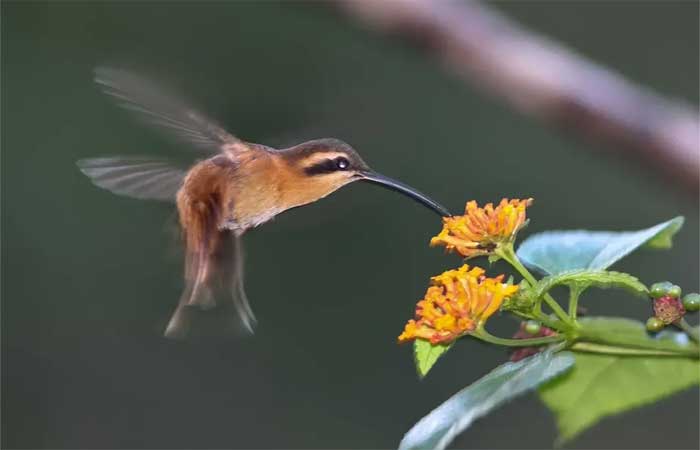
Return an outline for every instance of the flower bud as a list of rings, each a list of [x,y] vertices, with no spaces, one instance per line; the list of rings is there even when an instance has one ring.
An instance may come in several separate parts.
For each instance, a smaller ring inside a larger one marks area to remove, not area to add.
[[[669,290],[675,285],[667,281],[662,282],[654,283],[650,288],[650,294],[652,298],[657,299],[668,295]]]
[[[526,339],[540,337],[552,336],[558,334],[553,330],[534,321],[528,321],[526,322],[521,322],[520,328],[513,336],[514,339]],[[533,355],[545,349],[545,346],[537,346],[535,347],[527,347],[515,348],[511,350],[510,361],[515,362]],[[531,323],[539,326],[539,330],[535,333],[531,333],[527,330]]]
[[[674,298],[680,298],[682,291],[680,287],[676,285],[674,285],[667,291],[667,295]]]
[[[534,335],[540,332],[541,328],[541,324],[540,323],[535,321],[530,320],[525,323],[525,327],[524,328],[525,332],[531,335]]]
[[[646,327],[648,331],[653,332],[657,332],[661,330],[665,325],[661,320],[656,317],[651,317],[647,320],[646,325]]]
[[[700,310],[700,294],[696,293],[688,293],[683,299],[682,304],[686,311],[694,312]]]
[[[655,317],[662,321],[666,325],[676,322],[686,313],[683,305],[679,299],[668,295],[654,300],[653,309],[654,309]]]

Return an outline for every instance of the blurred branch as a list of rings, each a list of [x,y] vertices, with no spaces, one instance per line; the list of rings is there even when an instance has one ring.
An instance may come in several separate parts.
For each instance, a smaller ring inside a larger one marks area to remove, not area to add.
[[[585,58],[560,44],[525,29],[484,4],[473,2],[414,0],[335,0],[342,10],[370,27],[405,39],[443,61],[448,68],[471,82],[478,84],[523,113],[537,117],[545,122],[574,131],[586,137],[605,143],[610,150],[620,152],[665,170],[671,179],[692,188],[697,196],[700,173],[700,121],[697,109],[684,103],[666,98],[633,83],[620,75]]]

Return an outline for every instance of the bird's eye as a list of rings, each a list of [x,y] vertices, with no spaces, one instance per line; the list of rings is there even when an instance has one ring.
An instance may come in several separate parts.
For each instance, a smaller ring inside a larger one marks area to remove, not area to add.
[[[314,164],[308,167],[304,168],[305,173],[309,175],[316,175],[333,173],[339,171],[345,171],[350,169],[350,163],[348,159],[344,157],[338,157],[333,159],[328,158]]]
[[[347,159],[343,157],[338,157],[340,158],[335,159],[335,164],[337,169],[340,170],[345,170],[349,167],[350,163]]]

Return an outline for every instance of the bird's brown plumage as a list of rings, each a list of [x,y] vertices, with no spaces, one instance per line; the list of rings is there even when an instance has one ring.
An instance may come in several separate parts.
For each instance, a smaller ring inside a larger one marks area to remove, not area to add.
[[[287,152],[278,151],[254,144],[239,144],[236,154],[223,153],[198,163],[189,170],[182,186],[177,193],[177,207],[186,249],[185,274],[187,286],[180,301],[181,312],[175,314],[168,327],[167,335],[177,335],[189,327],[183,309],[194,306],[205,308],[216,306],[215,295],[217,288],[224,284],[228,274],[223,271],[222,266],[230,266],[225,250],[232,239],[238,239],[246,230],[266,222],[285,210],[313,202],[331,193],[352,180],[348,175],[329,177],[309,177],[303,170],[318,160],[347,154],[339,148],[331,147],[335,141],[329,140],[325,147],[314,141],[314,153],[298,155],[307,147],[298,147]],[[239,314],[245,318],[249,311],[246,300],[241,302]]]

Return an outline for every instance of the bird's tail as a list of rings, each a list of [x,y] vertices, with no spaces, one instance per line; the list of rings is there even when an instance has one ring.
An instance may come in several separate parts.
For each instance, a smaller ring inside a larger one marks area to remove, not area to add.
[[[215,217],[198,214],[190,217],[188,223],[183,223],[186,244],[185,278],[186,284],[178,305],[165,331],[165,336],[172,338],[183,338],[190,334],[199,335],[210,335],[229,334],[239,332],[252,333],[255,322],[243,285],[243,253],[241,239],[234,231],[217,229]]]

